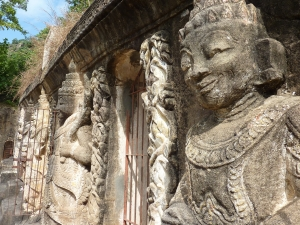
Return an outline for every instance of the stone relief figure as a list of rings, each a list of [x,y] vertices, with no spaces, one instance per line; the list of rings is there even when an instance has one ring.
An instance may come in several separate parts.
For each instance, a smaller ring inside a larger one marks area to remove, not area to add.
[[[42,89],[41,94],[39,100],[38,108],[34,112],[32,116],[32,123],[29,129],[29,137],[27,150],[26,157],[32,161],[26,161],[26,167],[24,170],[24,201],[23,208],[25,212],[34,213],[38,211],[42,208],[42,204],[43,192],[45,183],[43,180],[47,170],[46,166],[47,162],[46,154],[48,146],[49,122],[50,111],[49,110],[49,103],[46,95],[44,89]]]
[[[140,56],[145,72],[146,86],[147,92],[143,93],[142,95],[147,113],[147,121],[149,129],[149,144],[148,153],[150,156],[150,182],[148,190],[149,212],[150,224],[161,225],[161,217],[176,189],[177,182],[175,170],[174,153],[176,153],[177,125],[175,120],[174,101],[174,95],[171,81],[172,77],[172,61],[169,46],[169,33],[165,31],[159,31],[150,38],[145,40],[141,45]]]
[[[94,225],[103,224],[104,210],[105,206],[103,201],[105,193],[105,181],[107,173],[108,149],[108,139],[110,124],[110,116],[111,96],[108,82],[107,78],[107,74],[103,67],[99,67],[98,69],[93,71],[92,75],[91,84],[91,92],[93,96],[93,110],[91,114],[92,124],[93,122],[92,133],[92,141],[91,146],[92,150],[91,167],[91,189],[88,201],[88,208],[89,216],[88,218],[89,224]]]
[[[17,166],[17,172],[19,177],[24,181],[25,181],[25,176],[26,168],[28,165],[27,159],[29,159],[32,155],[34,141],[32,138],[35,124],[36,124],[36,118],[34,105],[31,99],[30,100],[28,106],[28,107],[22,109],[21,112],[19,120],[19,124],[17,134],[17,138],[15,152],[15,157],[16,155],[18,165]]]
[[[20,157],[22,141],[23,137],[24,124],[25,112],[24,108],[21,108],[19,117],[18,122],[18,127],[16,133],[14,149],[14,158],[17,159]],[[21,162],[17,161],[14,161],[14,166],[19,166],[17,165]]]
[[[284,81],[284,77],[287,72],[286,65],[285,49],[279,42],[268,37],[258,10],[251,4],[246,4],[244,0],[194,0],[194,8],[191,12],[189,21],[180,32],[181,42],[181,65],[186,82],[199,101],[200,105],[213,111],[208,118],[190,128],[187,137],[185,150],[186,158],[186,171],[179,184],[176,192],[162,218],[162,224],[197,224],[206,225],[237,224],[241,225],[256,224],[299,224],[300,168],[300,97],[294,96],[282,96],[274,95]]]
[[[57,129],[54,135],[54,155],[49,156],[49,162],[48,173],[46,178],[45,199],[44,207],[43,224],[87,224],[87,208],[86,206],[88,198],[90,185],[89,169],[91,165],[91,159],[92,151],[88,143],[92,140],[90,120],[90,110],[89,93],[84,87],[78,73],[76,73],[76,67],[72,60],[69,67],[70,73],[66,75],[66,78],[58,92],[58,99],[57,108],[59,111],[59,121],[61,126]]]

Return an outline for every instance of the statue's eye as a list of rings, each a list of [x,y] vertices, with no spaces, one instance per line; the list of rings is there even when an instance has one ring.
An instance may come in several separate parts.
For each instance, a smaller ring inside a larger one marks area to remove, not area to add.
[[[181,67],[184,72],[188,70],[188,69],[192,67],[193,60],[191,56],[188,52],[184,51],[183,50],[181,57]]]
[[[230,47],[226,47],[224,48],[215,48],[208,51],[206,51],[207,58],[210,59],[212,58],[216,55],[220,53],[224,52],[232,48]]]

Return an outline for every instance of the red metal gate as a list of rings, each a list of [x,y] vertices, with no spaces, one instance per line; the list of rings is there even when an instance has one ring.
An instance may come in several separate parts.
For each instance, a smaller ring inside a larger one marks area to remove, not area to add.
[[[43,137],[47,137],[49,134],[50,112],[49,109],[41,109],[27,108],[25,111],[25,118],[23,122],[23,127],[21,131],[22,138],[17,143],[14,148],[15,153],[14,157],[15,166],[12,167],[17,169],[17,176],[16,185],[14,189],[14,197],[7,200],[7,211],[2,213],[14,216],[37,215],[41,212],[43,195],[44,190],[43,189],[45,181],[45,175],[46,171],[45,168],[47,163],[46,159],[47,152],[41,152],[42,146],[48,144],[44,142]],[[46,151],[47,147],[42,149]],[[47,113],[49,116],[46,116]]]
[[[141,93],[145,91],[145,87],[144,76],[139,75],[135,83],[132,87],[131,93],[132,101],[132,108],[131,113],[127,112],[126,143],[125,177],[124,207],[124,225],[146,225],[148,220],[147,213],[148,206],[147,199],[147,187],[149,182],[148,161],[148,156],[147,152],[148,144],[148,135],[145,112],[142,105],[143,101],[141,98]]]
[[[14,142],[12,141],[6,141],[4,145],[3,158],[4,159],[6,159],[12,156],[13,156],[13,150]]]

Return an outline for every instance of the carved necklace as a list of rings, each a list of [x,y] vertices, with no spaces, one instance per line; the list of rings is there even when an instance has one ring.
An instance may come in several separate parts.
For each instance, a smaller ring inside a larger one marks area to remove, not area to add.
[[[283,116],[287,109],[291,107],[293,104],[286,105],[278,104],[279,106],[270,105],[267,109],[260,107],[256,109],[254,115],[240,130],[236,135],[225,141],[214,144],[208,143],[203,140],[201,135],[190,135],[186,145],[186,155],[189,161],[193,164],[200,167],[206,168],[210,168],[219,167],[230,163],[234,161],[243,155],[250,149],[258,142],[262,139],[264,135],[270,131],[272,127],[274,127],[277,121]]]

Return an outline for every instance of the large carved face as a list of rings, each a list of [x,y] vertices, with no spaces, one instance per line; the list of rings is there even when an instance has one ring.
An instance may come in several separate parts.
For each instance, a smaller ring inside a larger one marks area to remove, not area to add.
[[[182,43],[181,58],[181,67],[185,74],[185,81],[195,93],[202,106],[211,109],[219,109],[229,107],[242,98],[248,92],[252,89],[253,82],[258,73],[258,69],[255,60],[255,41],[257,38],[255,26],[246,23],[240,20],[227,21],[210,24],[195,29],[188,34]]]

